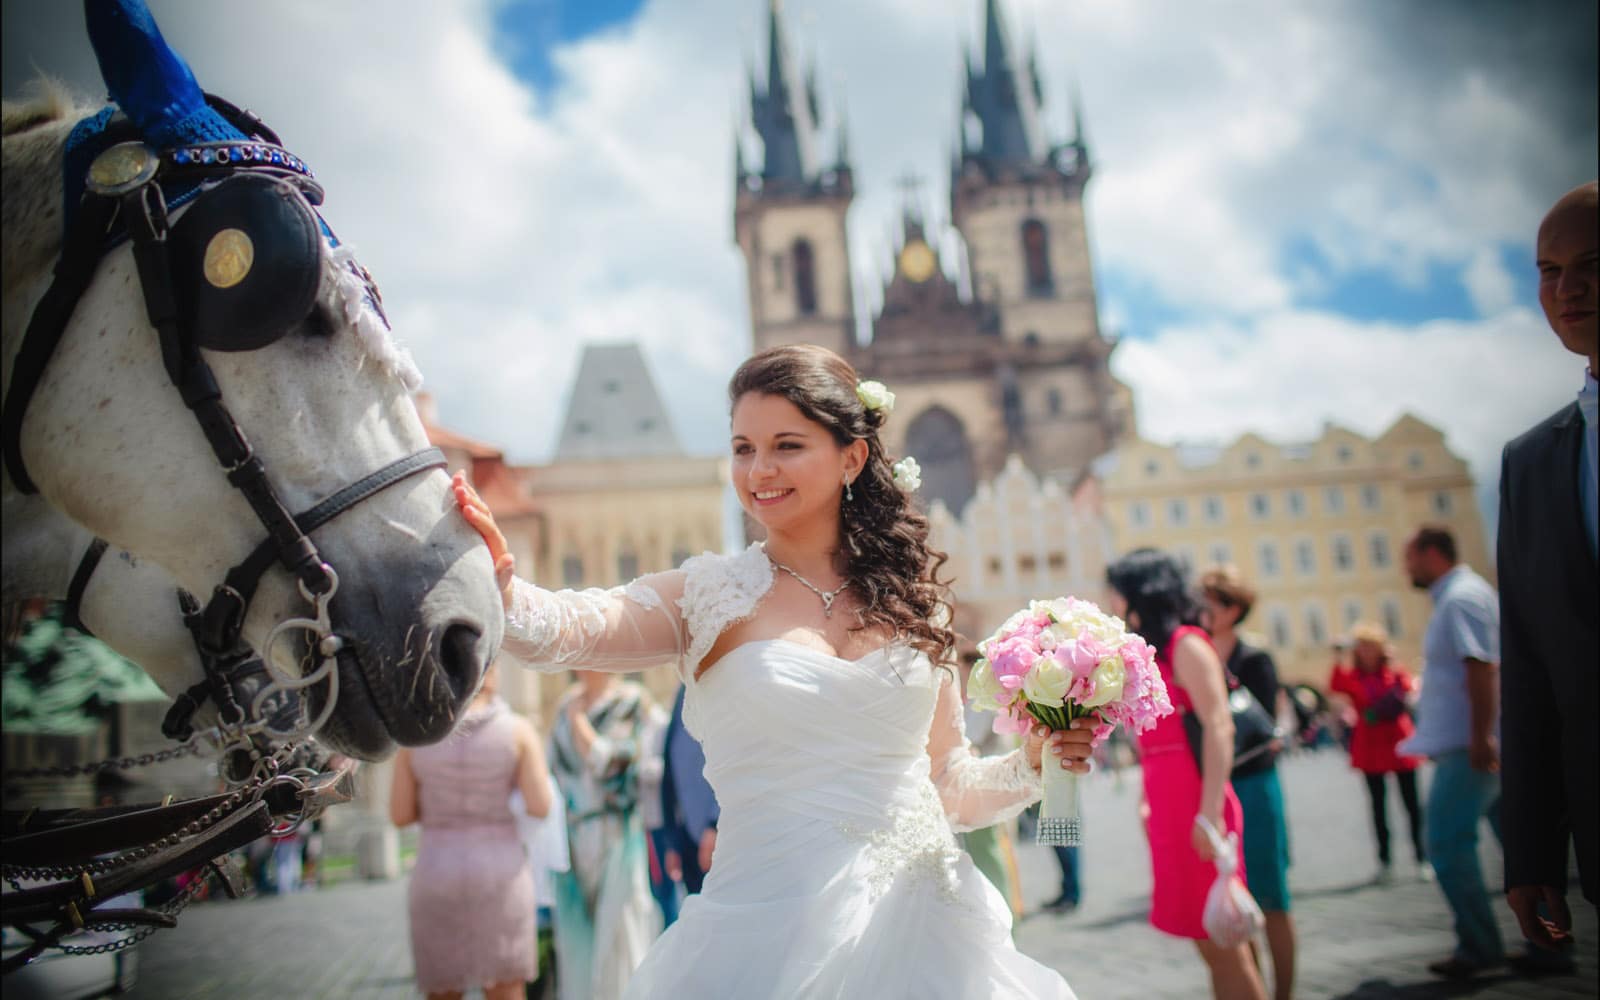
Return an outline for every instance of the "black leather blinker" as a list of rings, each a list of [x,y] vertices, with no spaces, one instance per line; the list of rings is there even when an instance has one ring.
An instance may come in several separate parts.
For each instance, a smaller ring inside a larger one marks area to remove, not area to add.
[[[323,245],[315,214],[295,186],[287,181],[258,174],[237,174],[205,193],[174,224],[168,238],[173,283],[185,327],[200,347],[227,352],[257,350],[277,341],[312,312],[321,279]]]

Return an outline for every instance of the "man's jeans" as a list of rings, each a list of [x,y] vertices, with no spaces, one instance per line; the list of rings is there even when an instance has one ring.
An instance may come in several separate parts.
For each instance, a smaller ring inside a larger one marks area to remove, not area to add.
[[[1061,871],[1061,900],[1075,906],[1080,903],[1078,847],[1053,846],[1053,850],[1056,855]]]
[[[1479,862],[1477,850],[1479,822],[1488,812],[1494,826],[1500,785],[1499,776],[1472,769],[1467,749],[1433,756],[1434,772],[1424,812],[1426,849],[1441,888],[1452,911],[1458,940],[1455,957],[1480,965],[1499,964],[1505,955]]]

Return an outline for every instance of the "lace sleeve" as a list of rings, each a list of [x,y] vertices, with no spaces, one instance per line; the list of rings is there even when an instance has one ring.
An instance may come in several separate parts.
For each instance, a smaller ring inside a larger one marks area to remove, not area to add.
[[[984,757],[975,754],[965,735],[959,683],[945,679],[941,684],[927,746],[931,765],[930,775],[952,827],[957,833],[979,829],[1010,819],[1042,796],[1041,778],[1029,763],[1024,750],[1019,748],[1005,755]]]
[[[683,592],[683,573],[675,571],[649,575],[614,590],[548,591],[514,578],[512,606],[507,613],[503,652],[526,665],[547,673],[572,668],[628,672],[682,660],[686,635],[677,603]]]

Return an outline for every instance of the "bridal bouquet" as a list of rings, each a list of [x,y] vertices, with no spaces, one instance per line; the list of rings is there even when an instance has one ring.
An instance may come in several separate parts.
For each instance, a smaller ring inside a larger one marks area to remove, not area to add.
[[[977,645],[981,656],[968,679],[969,700],[975,708],[996,712],[995,732],[1026,733],[1035,719],[1054,730],[1067,729],[1073,719],[1098,717],[1093,736],[1097,748],[1119,724],[1136,733],[1151,729],[1159,719],[1174,710],[1156,664],[1154,648],[1092,603],[1068,597],[1046,602],[1036,601],[1012,616],[996,633]],[[1044,766],[1044,793],[1038,828],[1039,843],[1074,847],[1082,841],[1075,774],[1058,766]]]

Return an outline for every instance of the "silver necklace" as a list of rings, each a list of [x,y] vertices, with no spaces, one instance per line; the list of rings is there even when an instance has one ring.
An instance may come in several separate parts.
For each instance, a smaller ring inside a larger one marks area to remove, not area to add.
[[[771,560],[769,555],[769,559],[775,567],[784,570],[817,595],[822,600],[825,618],[831,618],[833,602],[849,586],[849,582],[845,581],[837,588],[831,591],[825,591],[819,588],[793,569],[775,560]]]

